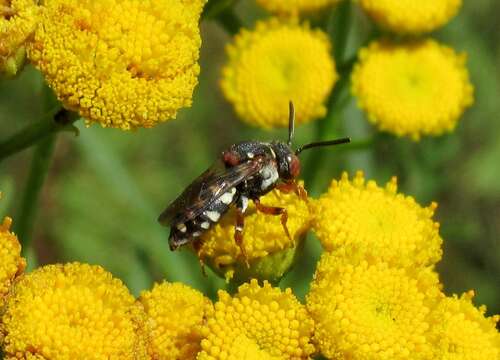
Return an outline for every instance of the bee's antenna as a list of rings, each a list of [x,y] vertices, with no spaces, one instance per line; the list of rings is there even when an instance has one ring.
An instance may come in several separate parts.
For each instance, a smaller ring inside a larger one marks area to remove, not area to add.
[[[288,145],[291,147],[295,129],[295,111],[294,106],[292,101],[289,101],[289,124],[288,141]]]
[[[351,139],[347,137],[348,138],[343,138],[334,140],[315,142],[304,145],[298,148],[295,152],[296,155],[298,155],[303,151],[310,148],[328,146],[341,144],[348,143],[352,140]]]

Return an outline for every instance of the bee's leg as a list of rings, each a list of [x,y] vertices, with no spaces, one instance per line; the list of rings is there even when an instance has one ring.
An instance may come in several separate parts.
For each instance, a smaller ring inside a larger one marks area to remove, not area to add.
[[[202,257],[201,256],[201,252],[202,242],[200,238],[198,238],[194,240],[192,244],[194,250],[197,255],[201,269],[202,273],[206,278],[207,276],[207,274],[205,268],[205,263]]]
[[[249,267],[248,257],[247,256],[246,251],[243,245],[243,240],[244,218],[244,213],[242,208],[238,206],[236,209],[236,223],[235,228],[234,239],[236,243],[239,247],[241,251],[243,257],[245,261],[247,267]]]
[[[296,181],[292,180],[292,181],[281,183],[276,186],[277,187],[275,188],[284,193],[289,193],[293,191],[294,191],[296,195],[300,197],[303,201],[308,201],[307,194],[307,192],[303,186],[299,185]]]
[[[286,224],[287,224],[288,216],[287,210],[285,208],[277,207],[272,207],[261,204],[259,199],[255,199],[253,200],[256,206],[257,210],[265,214],[274,215],[281,215],[281,223],[286,234],[289,239],[293,242]]]

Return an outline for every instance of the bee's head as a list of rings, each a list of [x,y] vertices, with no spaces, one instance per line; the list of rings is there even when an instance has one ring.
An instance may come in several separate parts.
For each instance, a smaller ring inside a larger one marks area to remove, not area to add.
[[[291,180],[297,177],[300,173],[300,162],[298,155],[304,150],[316,147],[327,146],[351,142],[349,138],[345,138],[334,140],[315,142],[304,145],[294,151],[291,147],[294,134],[295,122],[295,112],[293,103],[290,100],[289,107],[289,124],[288,139],[287,143],[281,142],[272,142],[272,148],[275,153],[280,178],[284,180]]]
[[[281,179],[286,180],[291,180],[297,177],[300,173],[300,161],[298,157],[295,153],[290,146],[285,143],[281,142],[275,142],[271,145],[276,156],[276,160],[278,168],[278,173]]]

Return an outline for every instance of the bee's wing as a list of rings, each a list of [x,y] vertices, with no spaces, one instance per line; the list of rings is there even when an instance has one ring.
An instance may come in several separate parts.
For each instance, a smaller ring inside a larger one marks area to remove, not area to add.
[[[263,163],[262,159],[256,158],[249,161],[226,169],[222,162],[218,162],[208,169],[190,184],[177,199],[174,200],[163,212],[158,219],[160,223],[166,226],[185,222],[193,219],[204,211],[212,202],[216,200],[230,189],[242,182],[246,178],[255,174],[262,169]]]

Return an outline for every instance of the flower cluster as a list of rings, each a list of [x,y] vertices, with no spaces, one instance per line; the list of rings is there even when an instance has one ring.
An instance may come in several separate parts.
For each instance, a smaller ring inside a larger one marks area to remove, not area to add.
[[[305,305],[301,304],[291,290],[274,287],[266,280],[258,281],[251,273],[234,294],[220,290],[215,304],[198,291],[180,283],[161,282],[135,299],[124,285],[101,267],[78,263],[48,265],[23,275],[24,261],[19,257],[20,246],[15,236],[9,232],[10,218],[0,228],[0,276],[4,303],[0,312],[0,345],[7,359],[32,358],[61,359],[81,358],[237,360],[303,360],[319,353],[330,359],[374,360],[387,359],[497,359],[500,355],[500,335],[495,328],[500,316],[485,317],[485,307],[476,308],[472,303],[473,292],[451,297],[444,296],[434,265],[441,257],[438,224],[432,219],[435,205],[422,209],[412,198],[398,193],[395,178],[382,189],[359,173],[351,181],[345,173],[320,199],[305,202],[296,195],[271,193],[263,199],[274,205],[287,206],[290,210],[290,230],[295,240],[310,224],[326,250],[318,264]],[[261,261],[274,256],[264,250],[261,255],[255,246],[263,241],[285,236],[278,234],[281,224],[252,213],[246,237],[249,254],[262,257]],[[286,257],[275,257],[272,268],[277,269],[280,262],[290,263]],[[223,232],[227,224],[222,224],[210,236]],[[217,241],[229,244],[221,234]],[[208,248],[216,248],[214,240]]]
[[[395,32],[405,34],[415,34],[432,31],[448,22],[451,18],[455,16],[462,4],[462,0],[421,0],[417,2],[412,0],[361,0],[360,5],[367,13],[372,18],[383,27]]]
[[[290,239],[286,234],[280,216],[267,215],[257,211],[254,203],[250,202],[245,217],[243,244],[246,253],[244,255],[234,241],[234,232],[236,221],[234,208],[230,210],[214,227],[202,235],[202,245],[198,252],[199,258],[207,260],[207,264],[215,271],[221,274],[228,280],[243,280],[251,277],[276,281],[280,279],[293,263],[296,251],[300,246],[304,236],[311,226],[308,203],[295,193],[285,193],[275,190],[260,198],[262,204],[268,206],[279,207],[287,209],[288,218],[286,225],[290,235]]]
[[[7,294],[15,278],[20,275],[24,271],[26,264],[25,259],[21,257],[21,247],[15,234],[9,231],[13,219],[6,217],[0,225],[0,308],[3,306],[4,298]]]
[[[199,292],[181,283],[165,283],[155,285],[152,290],[143,292],[139,298],[139,302],[143,305],[148,321],[146,327],[150,341],[148,345],[148,353],[152,359],[168,359],[183,360],[196,359],[196,355],[201,349],[200,344],[202,337],[202,327],[208,317],[213,316],[213,304]]]
[[[485,317],[485,307],[475,308],[471,302],[471,295],[465,295],[460,298],[444,296],[434,265],[441,259],[441,239],[438,233],[439,226],[432,218],[436,204],[423,209],[412,198],[397,193],[396,178],[392,179],[384,188],[378,187],[374,181],[365,181],[363,174],[359,171],[351,181],[345,173],[339,181],[333,181],[327,193],[312,203],[313,227],[325,250],[318,265],[307,299],[307,307],[315,323],[314,341],[321,353],[331,359],[407,359],[410,355],[414,359],[493,359],[500,356],[500,335],[495,328],[500,316]]]
[[[389,41],[375,41],[359,52],[359,59],[352,74],[352,90],[358,100],[358,104],[368,115],[368,119],[382,130],[401,136],[409,136],[417,141],[422,135],[439,135],[454,129],[460,116],[473,102],[473,88],[469,80],[468,72],[465,66],[465,54],[455,54],[454,50],[433,40],[425,40],[397,43]]]
[[[334,61],[330,54],[331,46],[327,36],[320,30],[312,30],[309,26],[300,24],[296,21],[284,21],[272,18],[265,21],[259,21],[254,30],[241,30],[232,43],[227,47],[228,61],[223,70],[221,84],[225,96],[234,106],[236,113],[246,122],[266,128],[288,126],[288,104],[291,99],[294,103],[297,114],[297,123],[305,123],[322,116],[326,113],[325,101],[338,78]]]
[[[289,289],[282,291],[266,282],[261,286],[255,280],[241,286],[234,298],[222,290],[219,294],[219,301],[213,304],[198,291],[178,283],[164,283],[155,285],[152,290],[143,292],[136,301],[124,285],[101,267],[77,263],[61,265],[48,265],[20,278],[11,288],[0,323],[0,337],[4,353],[9,358],[29,358],[33,355],[46,359],[61,359],[84,358],[101,359],[108,358],[141,360],[152,359],[249,359],[306,359],[316,350],[311,342],[314,325],[305,307],[298,301]]]
[[[464,112],[473,102],[473,90],[465,64],[466,58],[465,53],[458,54],[452,49],[429,38],[418,38],[399,40],[386,38],[382,40],[375,40],[367,46],[359,50],[357,63],[352,73],[352,92],[357,98],[359,107],[365,111],[369,120],[381,130],[400,136],[408,136],[418,141],[422,135],[440,135],[454,129],[458,120]],[[444,24],[456,14],[461,4],[460,0],[399,1],[389,0],[361,0],[360,5],[378,23],[393,32],[408,34],[418,34],[432,30]]]
[[[373,263],[382,261],[395,266],[407,267],[433,265],[440,260],[442,253],[441,248],[442,240],[439,234],[439,224],[431,219],[438,204],[432,203],[429,207],[423,208],[411,197],[397,193],[397,181],[395,177],[383,187],[379,187],[373,180],[366,181],[362,172],[357,172],[354,178],[350,180],[347,173],[343,173],[340,180],[333,180],[327,192],[311,205],[312,213],[322,215],[316,217],[313,222],[313,230],[319,238],[325,250],[340,253],[356,253]]]
[[[61,265],[48,265],[22,277],[14,285],[6,300],[6,307],[3,313],[0,330],[4,338],[3,350],[6,356],[16,357],[23,353],[23,358],[29,358],[29,354],[36,354],[46,359],[58,359],[85,358],[91,354],[95,358],[144,359],[146,355],[143,312],[122,282],[114,278],[100,267],[76,263]]]
[[[0,74],[10,76],[16,75],[24,62],[26,51],[25,45],[28,39],[33,33],[37,24],[39,15],[39,8],[34,0],[16,0],[6,1],[0,1]]]
[[[77,111],[90,123],[98,122],[105,127],[128,129],[153,126],[159,122],[174,118],[179,108],[190,106],[193,90],[196,85],[199,72],[198,59],[201,42],[198,23],[204,0],[181,1],[139,0],[118,1],[114,0],[46,0],[43,6],[40,23],[29,46],[29,58],[40,69],[58,97],[68,109]]]
[[[304,306],[295,298],[290,289],[282,291],[278,288],[273,288],[267,281],[260,287],[255,279],[249,283],[240,286],[236,295],[232,297],[226,292],[219,291],[219,301],[215,303],[215,315],[207,321],[203,331],[202,350],[198,356],[198,360],[218,360],[226,359],[230,360],[249,359],[307,359],[314,351],[314,347],[310,342],[314,327],[312,322]]]

